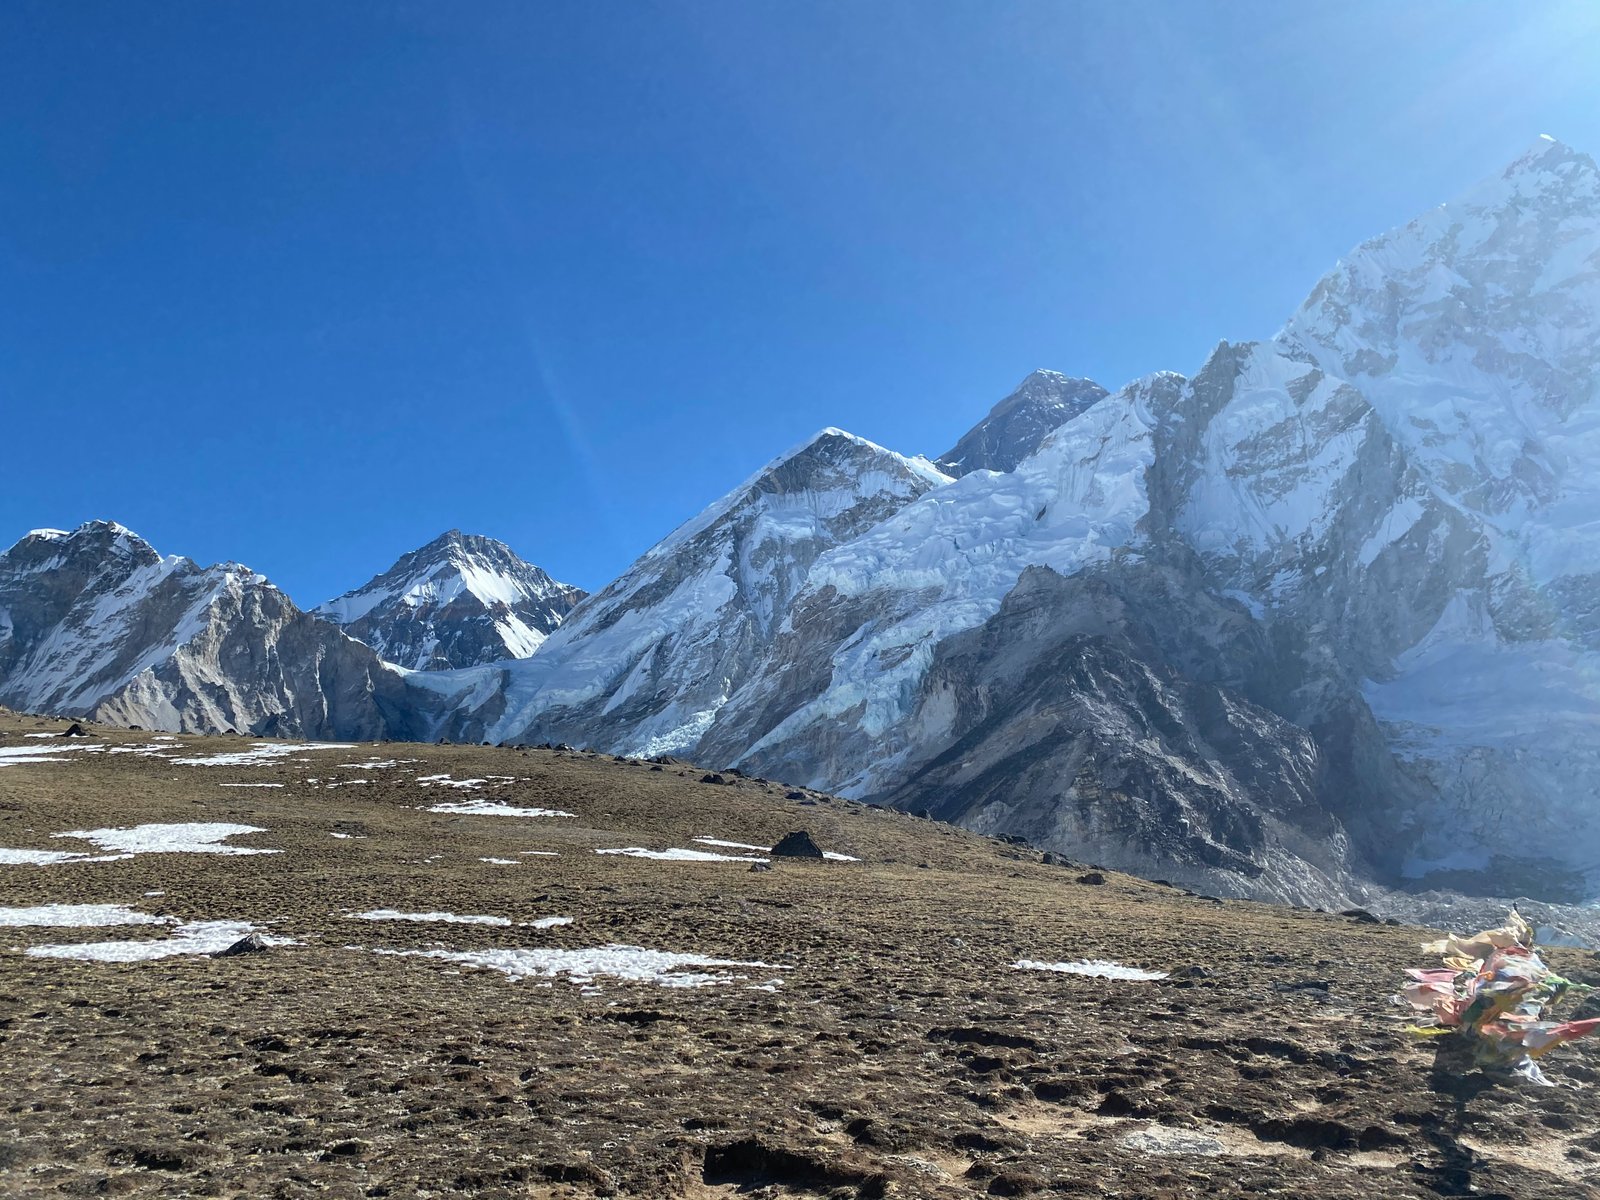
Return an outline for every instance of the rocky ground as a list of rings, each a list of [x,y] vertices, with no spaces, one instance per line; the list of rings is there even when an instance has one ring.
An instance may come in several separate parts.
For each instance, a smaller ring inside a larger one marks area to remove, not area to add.
[[[1404,1034],[1405,1015],[1389,1001],[1403,967],[1419,963],[1424,930],[1204,896],[1060,861],[926,820],[690,767],[564,752],[399,744],[307,749],[204,766],[180,758],[255,754],[247,738],[176,738],[96,728],[87,739],[42,738],[66,723],[6,716],[0,735],[0,848],[82,854],[69,862],[0,864],[0,909],[115,904],[188,923],[238,920],[293,942],[227,958],[190,954],[121,963],[28,955],[27,948],[183,938],[174,925],[0,928],[0,1194],[11,1196],[951,1197],[1010,1196],[1582,1197],[1600,1194],[1600,1047],[1579,1045],[1546,1059],[1552,1089],[1490,1080]],[[114,853],[60,832],[191,821],[260,827],[217,843],[279,854]],[[691,861],[594,854],[624,847],[760,856],[694,838],[765,845],[798,828],[852,861]],[[1170,974],[1154,981],[1095,978],[1012,966],[1097,958]],[[352,919],[368,910],[499,918],[509,924]],[[1577,950],[1552,952],[1557,969],[1600,983],[1600,959]],[[523,816],[428,809],[480,803],[574,815]],[[629,946],[725,961],[680,966],[606,946]]]

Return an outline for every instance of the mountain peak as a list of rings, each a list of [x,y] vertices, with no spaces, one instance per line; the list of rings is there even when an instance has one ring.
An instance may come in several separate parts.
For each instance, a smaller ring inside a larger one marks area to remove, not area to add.
[[[399,559],[392,567],[363,586],[318,606],[316,614],[337,624],[387,660],[412,669],[427,670],[472,666],[530,656],[585,594],[582,590],[559,582],[497,540],[452,529]]]
[[[1039,448],[1051,432],[1109,395],[1107,390],[1091,379],[1070,376],[1050,370],[1038,369],[1026,376],[1011,393],[994,405],[989,414],[936,461],[942,470],[957,476],[976,470],[1009,471]]]
[[[147,541],[123,525],[111,520],[91,520],[70,531],[52,528],[32,529],[14,544],[7,553],[26,552],[33,554],[100,556],[110,554],[121,558],[139,561],[156,561],[161,557]]]

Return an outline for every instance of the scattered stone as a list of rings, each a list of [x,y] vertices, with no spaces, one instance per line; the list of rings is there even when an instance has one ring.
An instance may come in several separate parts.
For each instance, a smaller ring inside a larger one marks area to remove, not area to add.
[[[1341,911],[1339,915],[1354,920],[1359,923],[1376,925],[1382,923],[1381,919],[1369,911],[1361,908],[1354,908]]]
[[[725,784],[731,782],[721,774],[712,772],[706,774],[701,777],[700,782],[708,784]]]
[[[807,799],[806,795],[803,791],[795,790],[791,790],[785,794],[785,799],[793,801]]]
[[[1091,871],[1077,877],[1077,882],[1081,884],[1090,885],[1103,885],[1106,881],[1105,875],[1099,871]]]
[[[86,737],[91,736],[80,723],[74,722],[69,728],[61,733],[60,737]]]
[[[769,852],[775,857],[785,857],[823,859],[823,852],[816,844],[807,831],[796,831],[785,835]]]
[[[766,862],[756,862],[751,864],[749,869],[751,873],[760,872],[767,872],[772,870],[771,864]]]
[[[224,949],[214,952],[210,957],[217,958],[222,958],[262,952],[266,951],[269,947],[259,934],[252,932]]]

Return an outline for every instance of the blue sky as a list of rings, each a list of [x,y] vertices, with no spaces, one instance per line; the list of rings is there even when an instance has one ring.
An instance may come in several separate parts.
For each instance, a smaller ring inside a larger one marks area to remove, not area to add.
[[[1394,3],[767,2],[175,3],[10,2],[0,22],[0,544],[33,527],[115,517],[169,553],[248,562],[308,605],[356,584],[452,525],[501,538],[560,577],[592,588],[774,455],[825,425],[839,425],[905,452],[939,453],[1035,366],[1095,377],[1110,388],[1156,368],[1193,372],[1217,340],[1268,337],[1345,249],[1445,199],[1513,158],[1542,131],[1600,153],[1600,6]]]

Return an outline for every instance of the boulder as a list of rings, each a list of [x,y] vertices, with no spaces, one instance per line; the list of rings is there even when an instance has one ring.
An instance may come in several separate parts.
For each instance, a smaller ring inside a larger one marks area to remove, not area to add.
[[[822,850],[818,847],[807,831],[797,831],[786,834],[769,852],[775,857],[823,859],[824,855]]]
[[[252,932],[224,949],[214,952],[210,957],[221,958],[264,952],[269,948],[267,942],[257,933]]]

